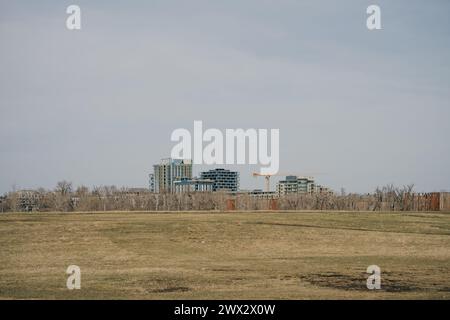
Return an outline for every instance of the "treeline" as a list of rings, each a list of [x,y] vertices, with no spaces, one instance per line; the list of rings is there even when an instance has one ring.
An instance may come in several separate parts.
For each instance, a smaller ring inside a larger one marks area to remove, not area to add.
[[[381,188],[377,188],[374,193],[366,194],[324,194],[302,195],[289,195],[279,199],[278,204],[278,209],[291,210],[336,210],[359,211],[433,211],[440,210],[439,202],[440,198],[440,193],[415,193],[412,185],[397,187],[390,185]]]
[[[54,190],[43,190],[45,189],[12,191],[0,198],[0,212],[27,212],[34,211],[45,212],[56,211],[61,212],[84,211],[195,211],[260,210],[328,210],[371,211],[422,211],[439,210],[439,194],[420,194],[413,192],[413,186],[396,187],[391,185],[376,189],[372,194],[346,194],[342,191],[340,195],[328,193],[320,194],[294,194],[277,197],[242,193],[232,194],[221,192],[204,192],[175,194],[167,193],[152,193],[145,189],[129,188],[118,188],[114,186],[103,186],[90,189],[84,186],[74,189],[71,182],[63,181],[58,183]]]

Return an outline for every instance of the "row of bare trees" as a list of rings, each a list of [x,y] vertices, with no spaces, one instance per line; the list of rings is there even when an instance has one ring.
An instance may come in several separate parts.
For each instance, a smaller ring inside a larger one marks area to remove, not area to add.
[[[42,189],[17,191],[8,193],[0,199],[0,212],[17,211],[39,211],[43,212],[56,211],[66,212],[75,211],[196,211],[204,210],[213,211],[224,211],[231,208],[227,207],[227,201],[233,201],[233,210],[265,210],[269,209],[290,210],[339,210],[362,211],[423,211],[434,210],[432,203],[433,198],[428,194],[418,194],[413,192],[413,185],[398,187],[391,185],[376,189],[374,193],[368,194],[346,194],[342,191],[340,195],[327,193],[323,194],[292,194],[271,199],[263,198],[254,195],[239,193],[235,195],[218,192],[204,192],[175,194],[167,193],[152,193],[144,189],[136,189],[118,188],[114,186],[105,186],[95,187],[91,190],[85,186],[81,186],[74,189],[72,183],[65,181],[60,181],[52,191]]]

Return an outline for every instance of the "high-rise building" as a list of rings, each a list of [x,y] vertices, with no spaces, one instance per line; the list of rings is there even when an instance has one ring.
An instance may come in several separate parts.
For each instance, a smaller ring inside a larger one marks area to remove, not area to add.
[[[237,192],[239,188],[239,173],[235,171],[232,171],[224,169],[215,169],[204,172],[201,172],[200,177],[202,179],[206,179],[214,181],[213,187],[213,191],[228,191]]]
[[[154,192],[160,193],[169,192],[169,193],[174,191],[174,182],[179,180],[192,178],[192,161],[185,159],[176,159],[166,158],[161,160],[160,164],[154,165],[154,172],[153,176],[154,182]]]
[[[311,177],[286,176],[285,180],[282,180],[277,183],[277,192],[279,195],[294,194],[307,194],[315,192],[315,183],[313,178]]]

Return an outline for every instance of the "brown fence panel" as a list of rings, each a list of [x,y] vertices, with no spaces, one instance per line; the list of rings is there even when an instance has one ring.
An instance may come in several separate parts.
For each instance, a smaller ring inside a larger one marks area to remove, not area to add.
[[[234,199],[227,199],[226,202],[226,209],[230,211],[232,211],[236,210],[236,200]]]
[[[450,211],[450,192],[444,192],[440,193],[440,210],[443,211]]]
[[[269,202],[269,210],[278,210],[278,199],[270,199]]]
[[[431,193],[431,197],[430,210],[433,211],[439,211],[440,209],[440,194],[438,193]]]

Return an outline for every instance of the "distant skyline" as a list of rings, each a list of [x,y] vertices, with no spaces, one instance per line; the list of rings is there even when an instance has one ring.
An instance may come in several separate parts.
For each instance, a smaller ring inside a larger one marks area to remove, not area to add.
[[[160,159],[170,157],[172,131],[178,128],[192,129],[193,120],[202,120],[206,128],[275,128],[280,129],[280,172],[305,173],[321,172],[316,181],[339,192],[342,186],[348,192],[372,192],[376,187],[392,183],[399,186],[414,183],[417,191],[450,191],[450,62],[450,40],[449,1],[437,0],[432,3],[417,0],[379,1],[375,0],[325,1],[264,0],[224,1],[199,0],[187,1],[30,1],[0,2],[0,194],[16,188],[54,188],[58,180],[70,180],[76,185],[112,185],[134,187],[148,187],[148,175]],[[197,166],[193,173],[219,167],[240,171],[241,189],[264,189],[264,179],[251,177],[259,166]],[[382,30],[369,31],[366,27],[366,8],[372,4],[380,5],[382,12]],[[82,29],[77,31],[66,30],[66,8],[72,4],[80,5],[82,15]]]

